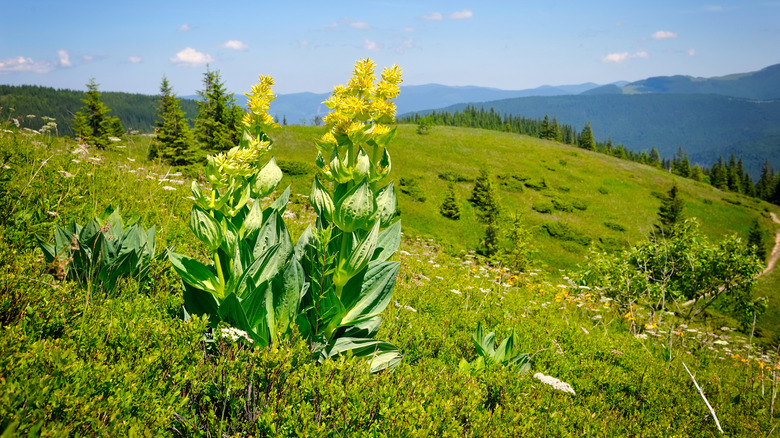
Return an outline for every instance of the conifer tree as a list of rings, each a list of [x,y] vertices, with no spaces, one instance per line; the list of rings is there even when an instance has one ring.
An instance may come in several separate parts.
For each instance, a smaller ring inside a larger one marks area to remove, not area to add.
[[[479,251],[484,255],[490,257],[494,255],[499,247],[499,239],[498,224],[500,213],[500,208],[498,195],[491,181],[489,173],[483,169],[475,182],[475,186],[470,199],[477,209],[477,219],[485,225],[485,236]]]
[[[457,201],[455,193],[455,189],[454,184],[450,183],[448,186],[448,189],[445,198],[440,207],[440,213],[444,216],[450,219],[457,220],[459,219],[461,215],[460,208]]]
[[[682,221],[683,217],[684,202],[680,196],[678,187],[675,183],[668,192],[659,209],[658,215],[660,224],[655,225],[657,230],[667,237],[672,236],[674,225]]]
[[[649,164],[655,167],[660,167],[661,165],[661,159],[660,155],[658,151],[655,147],[652,147],[649,156]]]
[[[579,147],[589,150],[595,150],[596,146],[594,138],[591,127],[589,122],[587,122],[584,127],[579,137]]]
[[[233,94],[227,92],[218,71],[207,70],[204,74],[203,82],[204,90],[197,91],[200,98],[198,102],[199,113],[195,121],[195,133],[196,139],[202,148],[208,153],[226,151],[238,144],[240,131],[239,126],[243,111],[237,106]]]
[[[767,158],[762,168],[761,175],[758,182],[756,184],[756,196],[764,200],[770,200],[774,190],[774,172]]]
[[[170,165],[182,166],[194,163],[196,158],[193,152],[191,132],[183,111],[180,106],[180,101],[173,92],[167,77],[163,76],[160,89],[158,112],[159,120],[155,121],[157,135],[149,151],[149,159],[159,158]]]
[[[758,219],[754,218],[748,233],[747,245],[762,262],[766,261],[767,253],[765,233]]]
[[[87,85],[88,90],[86,94],[86,98],[81,101],[85,104],[74,116],[75,132],[76,136],[81,137],[86,143],[94,145],[103,150],[110,142],[109,136],[114,136],[118,137],[123,135],[124,131],[118,118],[106,116],[111,110],[105,106],[100,99],[101,94],[98,90],[98,85],[93,77],[91,78]]]
[[[516,271],[521,272],[528,269],[531,261],[531,254],[536,250],[531,243],[531,232],[523,226],[520,216],[516,214],[512,219],[512,223],[505,233],[503,238],[507,241],[507,246],[500,248],[498,257],[504,265]]]

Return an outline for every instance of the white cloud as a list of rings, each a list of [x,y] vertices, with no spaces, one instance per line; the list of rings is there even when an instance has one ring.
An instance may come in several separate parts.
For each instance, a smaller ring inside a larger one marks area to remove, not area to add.
[[[35,61],[28,57],[19,56],[19,57],[4,59],[0,60],[0,72],[24,72],[47,73],[53,69],[51,63],[43,61]]]
[[[659,31],[654,32],[651,37],[656,40],[659,40],[675,38],[678,36],[675,32],[659,30]]]
[[[309,42],[308,40],[304,39],[299,41],[299,46],[304,47],[308,47],[310,43]]]
[[[473,13],[471,10],[465,9],[465,10],[453,12],[453,13],[449,15],[449,18],[454,20],[463,19],[468,19],[473,17]]]
[[[413,48],[414,46],[414,40],[412,39],[405,39],[396,49],[397,54],[398,53],[402,53],[409,49]]]
[[[179,64],[189,66],[196,66],[210,63],[214,60],[210,55],[199,52],[192,48],[188,47],[177,53],[175,57],[170,58],[170,61],[175,64]]]
[[[127,61],[133,64],[136,64],[142,62],[142,58],[138,56],[131,56],[127,58]]]
[[[65,67],[71,67],[72,65],[67,50],[58,50],[57,53],[59,58],[59,62],[60,66]]]
[[[349,26],[355,29],[370,29],[371,27],[368,23],[357,21],[355,21],[349,20],[348,25],[349,23]]]
[[[403,30],[406,32],[413,32],[416,30],[413,27],[409,26],[406,27],[405,26]]]
[[[687,51],[688,56],[690,56],[692,57],[696,55],[696,53],[695,49],[692,48]]]
[[[615,63],[617,64],[622,63],[630,59],[643,58],[641,59],[649,58],[649,53],[645,51],[639,51],[632,54],[628,52],[621,52],[611,53],[603,56],[601,60],[606,63]]]
[[[438,21],[443,19],[443,15],[442,14],[438,12],[433,12],[435,13],[421,15],[424,20],[433,21]]]
[[[220,45],[220,47],[232,49],[241,51],[246,50],[249,46],[241,41],[237,40],[230,40]]]
[[[180,32],[187,32],[191,30],[192,29],[190,25],[187,23],[183,24],[177,29]]]
[[[363,48],[370,51],[379,51],[381,50],[381,46],[377,43],[373,41],[366,39]]]
[[[94,60],[94,57],[91,55],[82,55],[82,60],[85,62],[90,62]]]

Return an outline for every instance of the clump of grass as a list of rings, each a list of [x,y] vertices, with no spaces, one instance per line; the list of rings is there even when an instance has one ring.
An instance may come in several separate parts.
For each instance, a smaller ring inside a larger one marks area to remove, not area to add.
[[[276,163],[282,171],[284,175],[293,176],[302,176],[314,174],[315,170],[313,166],[308,163],[302,161],[296,160],[278,160]]]
[[[439,178],[445,181],[452,182],[473,182],[475,178],[467,176],[455,171],[446,171],[438,174],[438,178]]]
[[[574,242],[583,246],[588,246],[592,239],[587,235],[576,230],[571,226],[563,222],[555,221],[557,222],[547,222],[542,225],[542,228],[552,237],[559,240]]]
[[[574,208],[574,206],[570,203],[564,200],[553,198],[551,202],[556,211],[557,210],[563,212],[573,212]]]
[[[554,208],[553,203],[547,200],[540,200],[532,204],[532,209],[537,212],[544,214],[551,214]]]
[[[533,190],[540,191],[548,188],[548,186],[545,179],[541,178],[542,179],[531,179],[524,181],[524,185],[528,188],[532,189]]]
[[[610,193],[608,189],[602,186],[597,189],[597,190],[600,194],[604,195],[608,195]]]

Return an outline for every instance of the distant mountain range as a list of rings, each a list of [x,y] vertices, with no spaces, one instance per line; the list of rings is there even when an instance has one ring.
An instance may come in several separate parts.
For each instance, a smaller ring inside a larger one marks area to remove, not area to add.
[[[681,146],[693,162],[709,166],[721,156],[727,159],[731,153],[743,158],[745,167],[756,179],[766,158],[775,169],[780,169],[780,65],[774,65],[756,72],[737,74],[709,79],[684,76],[656,77],[625,84],[614,84],[588,89],[578,95],[556,96],[536,96],[462,103],[440,108],[431,107],[428,111],[461,111],[468,105],[493,109],[502,114],[519,115],[530,118],[543,118],[545,114],[556,117],[561,123],[570,124],[580,129],[589,121],[597,140],[605,141],[611,138],[615,144],[621,144],[634,151],[649,150],[654,147],[665,157],[672,157]]]

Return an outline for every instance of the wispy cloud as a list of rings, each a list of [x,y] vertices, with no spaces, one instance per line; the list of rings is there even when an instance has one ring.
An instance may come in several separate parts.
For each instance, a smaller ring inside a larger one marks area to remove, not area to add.
[[[237,40],[229,40],[219,46],[221,47],[241,51],[248,49],[249,46],[245,43],[241,41]]]
[[[449,15],[449,18],[454,20],[465,19],[469,19],[473,17],[473,13],[471,10],[465,9],[465,10],[453,12],[453,13]]]
[[[338,28],[342,26],[347,26],[353,29],[359,29],[363,30],[367,29],[371,29],[373,27],[369,23],[352,19],[353,18],[342,18],[340,21],[334,22],[327,27],[329,29],[334,29]]]
[[[200,52],[190,47],[188,47],[178,52],[174,57],[170,58],[171,63],[188,66],[197,66],[207,64],[213,61],[213,58],[208,54]]]
[[[178,26],[177,31],[182,32],[188,32],[193,29],[192,28],[189,23],[183,23],[179,28]]]
[[[677,33],[669,31],[660,30],[655,32],[650,36],[654,39],[657,40],[670,39],[675,38],[679,35]]]
[[[692,48],[687,51],[687,55],[692,57],[696,56],[696,52],[694,48]]]
[[[414,40],[410,38],[411,39],[407,39],[403,40],[401,44],[396,48],[396,52],[398,53],[402,53],[409,49],[413,48],[414,46]]]
[[[381,45],[380,45],[374,41],[373,41],[366,39],[364,43],[363,48],[370,51],[380,51],[381,49]]]
[[[52,63],[45,61],[35,61],[28,57],[18,56],[20,57],[10,58],[0,60],[0,72],[24,72],[43,73],[47,73],[53,69]]]
[[[359,21],[349,21],[348,23],[349,27],[356,29],[370,29],[371,27],[368,23]]]
[[[603,56],[601,60],[605,63],[615,63],[617,64],[625,62],[631,59],[643,58],[649,58],[649,53],[645,51],[639,51],[634,53],[625,52],[621,52],[611,53]]]
[[[69,54],[67,50],[61,49],[63,50],[58,50],[57,53],[59,60],[59,65],[63,67],[71,67],[72,65],[71,61],[70,60]]]
[[[439,12],[435,12],[421,15],[423,19],[429,21],[438,21],[442,20],[446,18],[452,20],[457,20],[468,19],[473,18],[473,11],[467,9],[462,10],[454,12],[447,14],[443,14]]]
[[[142,58],[139,56],[131,56],[127,58],[128,63],[137,64],[142,62]]]

